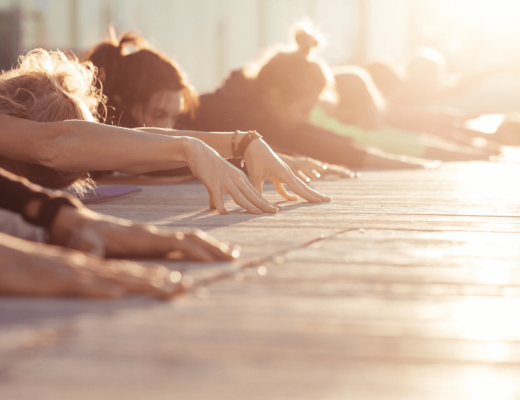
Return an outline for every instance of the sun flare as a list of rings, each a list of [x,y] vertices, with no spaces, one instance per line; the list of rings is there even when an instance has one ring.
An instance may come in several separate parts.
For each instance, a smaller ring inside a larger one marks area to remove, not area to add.
[[[503,31],[515,26],[517,21],[520,16],[520,2],[515,0],[444,0],[443,7],[445,13],[456,17],[465,23],[471,26],[489,29],[495,31]]]

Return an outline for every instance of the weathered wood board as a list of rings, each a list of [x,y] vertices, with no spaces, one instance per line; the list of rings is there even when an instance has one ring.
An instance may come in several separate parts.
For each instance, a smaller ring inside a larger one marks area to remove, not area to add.
[[[193,264],[184,262],[164,264],[194,277],[196,284],[192,291],[168,303],[136,298],[114,302],[49,299],[0,298],[0,399],[194,399],[386,399],[497,399],[512,400],[520,397],[520,165],[471,163],[446,165],[436,171],[365,171],[361,179],[320,181],[313,186],[335,198],[330,204],[311,205],[301,202],[281,202],[270,186],[266,196],[284,205],[284,210],[276,215],[253,216],[242,212],[229,201],[230,216],[221,216],[207,210],[206,189],[200,184],[143,187],[143,194],[131,198],[92,206],[95,211],[165,226],[194,226],[242,246],[242,258],[234,263]]]

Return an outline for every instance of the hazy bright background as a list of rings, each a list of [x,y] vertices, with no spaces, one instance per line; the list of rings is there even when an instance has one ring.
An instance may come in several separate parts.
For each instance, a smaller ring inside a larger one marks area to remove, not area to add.
[[[306,17],[313,20],[327,42],[320,54],[331,65],[362,62],[376,58],[391,59],[403,64],[412,52],[422,46],[431,46],[443,52],[448,60],[448,67],[451,72],[477,73],[495,65],[507,65],[520,71],[520,1],[516,0],[0,0],[0,10],[16,10],[21,18],[20,54],[34,47],[70,49],[80,53],[96,43],[107,33],[109,22],[113,23],[118,33],[128,30],[138,30],[157,48],[178,61],[200,93],[215,89],[229,72],[253,60],[268,47],[277,43],[287,43],[289,39],[289,28]],[[476,92],[456,103],[469,110],[502,112],[520,111],[520,74],[511,72],[488,79]]]

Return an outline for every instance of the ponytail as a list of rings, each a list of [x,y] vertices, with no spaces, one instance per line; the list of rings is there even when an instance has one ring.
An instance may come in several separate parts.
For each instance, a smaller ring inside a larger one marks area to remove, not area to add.
[[[110,36],[108,40],[97,45],[87,54],[86,59],[91,61],[98,68],[98,78],[97,85],[103,88],[103,92],[107,95],[113,94],[113,90],[117,81],[116,77],[120,71],[122,59],[125,55],[129,53],[128,47],[133,46],[137,49],[147,48],[148,44],[145,39],[139,36],[136,31],[127,32],[118,40],[113,29],[111,26],[110,31]]]
[[[297,29],[294,34],[294,40],[298,47],[297,53],[298,53],[306,57],[310,54],[311,50],[319,45],[318,39],[305,29]]]
[[[278,89],[284,98],[287,104],[306,96],[315,96],[317,100],[321,95],[328,93],[328,89],[333,86],[333,78],[329,67],[321,60],[312,54],[312,50],[320,44],[319,36],[313,29],[310,23],[304,22],[293,31],[292,37],[297,46],[285,51],[281,50],[256,65],[257,73],[249,73],[256,91],[260,94],[265,93],[272,88]]]
[[[124,126],[134,128],[136,123],[128,112],[132,106],[139,103],[146,104],[152,95],[157,91],[166,89],[183,92],[184,112],[192,116],[198,105],[198,98],[194,89],[190,86],[184,73],[176,63],[165,55],[153,50],[145,39],[134,31],[128,32],[117,39],[112,28],[110,39],[97,45],[88,53],[87,57],[98,69],[98,87],[102,88],[104,94],[108,97],[106,122],[116,123]]]

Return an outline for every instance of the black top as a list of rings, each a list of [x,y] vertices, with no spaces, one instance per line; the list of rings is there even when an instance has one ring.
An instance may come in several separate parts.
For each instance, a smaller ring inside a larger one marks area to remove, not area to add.
[[[44,190],[39,186],[31,183],[26,179],[17,176],[0,168],[0,208],[9,210],[19,214],[29,223],[48,229],[50,228],[59,209],[62,205],[66,205],[76,207],[80,207],[80,203],[76,200],[62,193],[58,194],[54,194]],[[32,200],[41,200],[41,205],[39,214],[34,219],[26,215],[26,206]]]
[[[255,130],[259,132],[267,143],[276,150],[284,153],[304,155],[329,163],[343,165],[353,168],[362,168],[366,153],[354,140],[337,135],[309,124],[302,124],[293,128],[283,128],[261,107],[250,89],[251,84],[244,76],[241,71],[234,71],[224,85],[215,92],[200,96],[200,106],[194,119],[182,121],[182,128],[200,131],[232,131],[239,130],[244,131]]]

